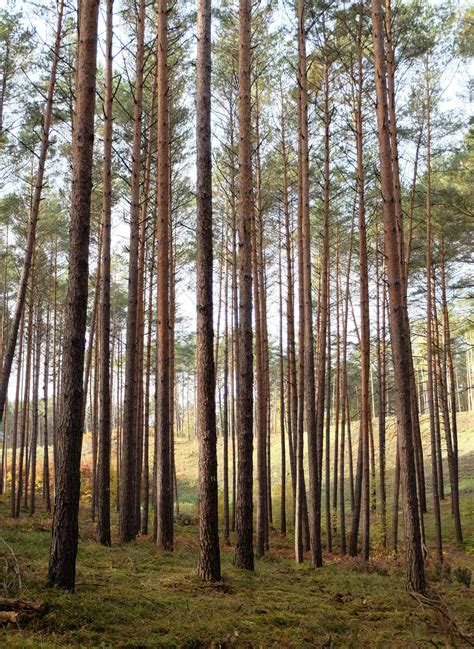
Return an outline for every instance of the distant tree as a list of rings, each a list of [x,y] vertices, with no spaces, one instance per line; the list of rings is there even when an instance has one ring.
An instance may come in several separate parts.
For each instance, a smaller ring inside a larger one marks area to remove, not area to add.
[[[105,545],[111,545],[110,518],[110,481],[111,425],[110,355],[111,319],[111,218],[112,196],[112,154],[113,64],[112,42],[113,34],[113,0],[106,0],[106,52],[105,75],[103,175],[103,206],[101,228],[102,246],[100,300],[100,371],[99,375],[100,403],[98,475],[98,527],[97,534],[99,542]]]
[[[170,335],[169,327],[170,321],[169,296],[170,252],[170,212],[169,193],[170,189],[169,109],[168,46],[168,0],[159,0],[157,20],[157,55],[158,77],[157,103],[158,121],[157,178],[157,248],[158,252],[157,267],[157,320],[157,416],[155,433],[157,441],[157,492],[156,496],[157,516],[157,544],[162,550],[173,550],[173,529],[172,472],[170,448],[171,441],[169,404],[170,400]]]
[[[252,173],[251,95],[251,0],[239,0],[239,69],[238,73],[239,85],[238,110],[239,118],[239,196],[238,219],[239,241],[238,273],[239,281],[239,310],[237,402],[238,475],[237,480],[236,525],[237,537],[235,563],[237,567],[249,570],[254,570],[253,538],[253,385],[252,312],[251,222],[254,208]]]
[[[45,166],[50,140],[50,131],[53,113],[53,100],[56,81],[58,63],[61,55],[61,44],[63,12],[63,1],[59,0],[58,13],[55,39],[51,69],[44,112],[42,134],[34,192],[32,197],[29,224],[22,268],[11,326],[3,358],[3,365],[0,380],[0,434],[3,420],[3,415],[12,365],[15,351],[20,323],[25,303],[27,289],[35,247],[37,225],[40,211],[44,180]],[[3,66],[2,89],[0,93],[0,132],[2,121],[3,102],[13,57],[7,40],[6,51],[4,55]],[[10,23],[7,39],[11,36],[13,27]]]
[[[135,70],[132,153],[131,176],[130,233],[128,293],[126,355],[122,443],[122,461],[120,487],[119,531],[121,540],[127,542],[135,538],[137,531],[137,513],[135,508],[136,452],[137,423],[134,419],[136,393],[135,369],[136,363],[138,280],[138,270],[140,210],[141,158],[143,98],[145,11],[145,0],[140,0],[137,10],[136,22],[137,28]]]

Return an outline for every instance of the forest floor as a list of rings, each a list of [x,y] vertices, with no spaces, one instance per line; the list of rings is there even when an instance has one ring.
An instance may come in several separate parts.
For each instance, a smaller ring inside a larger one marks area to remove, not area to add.
[[[22,590],[19,596],[47,604],[46,612],[21,623],[0,627],[0,647],[214,647],[289,647],[366,648],[465,647],[474,646],[474,590],[465,583],[474,568],[474,417],[460,416],[460,435],[462,508],[465,542],[462,548],[454,547],[448,497],[442,504],[445,561],[442,569],[436,568],[430,546],[427,568],[430,590],[430,599],[416,598],[404,589],[403,556],[395,557],[377,546],[378,527],[374,525],[374,545],[372,559],[365,566],[360,560],[326,554],[323,569],[312,569],[307,561],[301,565],[294,564],[291,530],[286,540],[279,535],[277,521],[271,535],[269,555],[257,561],[254,575],[233,568],[234,547],[222,545],[222,583],[212,586],[201,584],[196,575],[197,555],[197,525],[176,524],[174,553],[159,552],[148,537],[140,537],[133,543],[121,546],[114,537],[112,548],[104,548],[95,542],[95,524],[91,519],[87,493],[82,506],[76,593],[72,595],[45,588],[51,517],[41,510],[31,518],[26,513],[13,522],[8,516],[8,499],[0,497],[0,589],[8,583],[13,551],[21,571]],[[178,483],[182,510],[193,515],[196,501],[196,443],[192,441],[177,444]],[[432,537],[432,517],[428,513],[426,520],[428,536]],[[274,489],[275,509],[279,500]]]

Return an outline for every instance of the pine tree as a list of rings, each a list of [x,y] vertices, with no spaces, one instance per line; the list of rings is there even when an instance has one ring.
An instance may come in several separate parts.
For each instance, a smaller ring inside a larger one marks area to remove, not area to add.
[[[80,488],[80,465],[83,429],[83,377],[88,286],[88,266],[93,154],[97,46],[98,0],[83,0],[81,6],[77,55],[75,119],[73,137],[73,167],[70,234],[69,243],[69,272],[67,306],[63,341],[62,384],[60,419],[57,432],[58,456],[56,491],[48,574],[48,584],[73,591],[75,586]]]
[[[239,318],[237,372],[237,424],[238,462],[236,520],[237,537],[235,563],[237,567],[249,570],[254,570],[253,541],[253,457],[253,361],[252,338],[252,273],[251,250],[251,224],[254,208],[252,172],[251,96],[251,0],[239,0],[239,93],[238,102],[239,124],[239,195],[238,218],[239,244],[238,266],[239,292]]]
[[[99,542],[107,546],[111,545],[110,518],[110,470],[111,448],[111,402],[110,375],[111,299],[110,291],[111,277],[111,223],[112,179],[111,160],[112,156],[113,62],[112,46],[113,32],[113,0],[107,0],[106,11],[106,55],[105,78],[104,122],[103,183],[102,238],[100,321],[100,404],[98,478],[98,525],[97,534]]]
[[[212,170],[211,147],[211,0],[199,0],[197,32],[198,41],[197,56],[196,103],[197,163],[197,261],[197,398],[200,405],[197,425],[200,448],[199,465],[200,476],[199,537],[200,541],[199,574],[204,581],[220,581],[220,563],[218,525],[217,467],[215,404],[215,378],[213,353],[212,254]]]
[[[393,191],[393,172],[391,158],[390,136],[388,128],[388,115],[384,36],[381,4],[380,0],[372,0],[372,26],[377,104],[377,120],[385,237],[385,251],[387,262],[387,275],[389,298],[389,318],[397,396],[398,444],[404,500],[404,512],[406,547],[407,579],[408,586],[417,592],[424,592],[425,582],[416,481],[416,469],[414,459],[410,370],[408,332],[406,326],[408,318],[404,310],[403,286],[401,279],[401,265]]]

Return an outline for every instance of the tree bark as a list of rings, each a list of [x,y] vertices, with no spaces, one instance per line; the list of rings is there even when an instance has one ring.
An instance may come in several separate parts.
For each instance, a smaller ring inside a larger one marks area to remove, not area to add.
[[[308,92],[305,15],[305,0],[298,0],[297,7],[298,71],[299,97],[299,142],[298,149],[301,199],[299,199],[300,225],[302,232],[302,250],[304,317],[303,323],[304,331],[304,349],[299,350],[300,355],[304,354],[304,395],[306,430],[308,439],[309,489],[309,510],[311,557],[312,564],[317,567],[322,566],[321,531],[321,480],[322,438],[324,411],[324,400],[322,396],[324,389],[325,353],[320,351],[326,347],[327,291],[325,295],[326,315],[321,319],[325,322],[320,331],[318,366],[318,414],[315,407],[315,375],[313,334],[310,229],[309,203]],[[325,243],[324,254],[328,253],[328,206],[326,205],[324,220]],[[324,282],[327,290],[327,265]],[[321,441],[318,453],[317,440],[318,435]],[[327,157],[327,168],[330,161]]]
[[[22,315],[19,334],[19,340],[20,338],[18,353],[15,398],[13,421],[12,455],[11,470],[11,492],[10,496],[11,508],[11,517],[15,519],[18,515],[16,501],[16,464],[17,456],[18,434],[18,426],[19,414],[21,381],[22,373],[23,351],[24,326],[25,322],[25,314],[23,313]]]
[[[31,465],[30,478],[31,482],[30,493],[30,503],[29,512],[31,516],[35,513],[36,505],[36,481],[37,451],[39,432],[39,389],[41,362],[42,324],[42,305],[39,297],[36,308],[35,345],[33,360],[33,373],[32,416],[31,458]]]
[[[432,238],[431,215],[431,153],[430,130],[430,94],[428,61],[426,63],[426,114],[427,120],[426,127],[427,149],[426,196],[426,238],[425,247],[426,281],[427,300],[426,307],[427,365],[427,384],[430,428],[431,452],[433,505],[435,524],[435,531],[437,558],[439,562],[443,562],[440,502],[440,492],[438,468],[438,454],[435,415],[434,384],[433,341],[432,271]]]
[[[380,503],[381,507],[380,511],[382,535],[382,543],[385,548],[387,541],[387,521],[386,498],[386,420],[386,380],[385,325],[386,299],[385,272],[384,260],[382,262],[382,267],[381,271],[378,251],[376,251],[375,265],[376,279],[376,319],[377,341],[376,347],[378,382],[378,421],[379,443],[379,470],[380,492]],[[378,231],[378,226],[376,226],[376,236],[377,248],[379,240]],[[380,304],[380,287],[382,284],[382,296]]]
[[[348,303],[349,299],[350,278],[353,246],[353,239],[355,216],[355,199],[354,199],[351,222],[350,239],[343,310],[342,337],[342,399],[341,430],[339,486],[339,510],[341,542],[341,553],[345,554],[347,550],[346,539],[345,502],[345,447],[346,425],[347,423],[348,452],[349,474],[349,488],[351,507],[353,511],[354,495],[352,461],[352,449],[350,441],[350,419],[348,385],[347,356]]]
[[[396,398],[398,433],[398,446],[400,454],[401,477],[403,486],[407,576],[407,585],[417,592],[424,592],[425,582],[414,454],[413,427],[411,403],[410,356],[409,332],[407,329],[408,317],[405,312],[402,273],[402,263],[397,237],[397,222],[395,210],[394,187],[390,140],[388,128],[388,115],[384,36],[381,0],[372,0],[372,27],[374,51],[375,79],[377,102],[377,118],[384,225],[385,252],[387,261],[387,276],[389,291],[389,315],[395,379],[397,390]]]
[[[137,435],[135,418],[136,380],[136,344],[137,322],[139,240],[140,215],[141,146],[142,138],[143,88],[144,68],[145,0],[140,0],[137,12],[134,99],[131,182],[130,232],[126,342],[125,375],[120,483],[119,537],[122,542],[129,542],[136,537],[136,507],[135,502],[136,480],[136,439]]]
[[[448,305],[446,291],[446,277],[444,236],[441,240],[441,281],[444,354],[443,374],[445,394],[443,406],[445,410],[444,418],[447,424],[445,432],[446,436],[451,487],[452,511],[454,521],[456,540],[457,544],[462,544],[463,540],[459,501],[458,451],[457,446],[457,423],[453,358],[452,355]],[[449,405],[448,371],[449,375],[451,394],[451,413]]]
[[[170,456],[170,384],[169,277],[170,255],[169,248],[170,224],[169,121],[168,41],[168,0],[158,0],[157,45],[158,84],[157,99],[158,129],[157,168],[157,189],[158,193],[157,216],[157,249],[158,253],[157,266],[157,317],[158,321],[157,332],[158,341],[157,348],[157,418],[156,423],[157,455],[157,546],[164,550],[173,550],[173,519],[172,478]]]
[[[361,372],[361,425],[363,477],[362,482],[362,560],[367,561],[369,557],[370,545],[370,503],[369,446],[370,407],[369,398],[370,342],[369,296],[368,277],[367,241],[365,214],[365,187],[363,149],[363,130],[362,107],[363,79],[362,56],[362,40],[363,18],[361,13],[359,23],[357,47],[358,51],[357,82],[355,113],[355,127],[357,158],[358,223],[359,231],[359,263],[361,335],[360,346]]]
[[[268,515],[267,498],[267,415],[266,388],[264,364],[264,343],[263,320],[264,316],[263,301],[263,293],[264,289],[261,270],[259,266],[261,209],[261,181],[259,149],[259,93],[257,80],[255,84],[256,88],[255,112],[256,128],[256,160],[255,164],[256,208],[252,216],[252,263],[255,333],[255,375],[257,390],[256,413],[257,461],[257,479],[258,485],[257,506],[256,557],[262,557],[265,553]]]
[[[49,459],[49,375],[50,353],[50,339],[51,305],[50,301],[51,293],[51,286],[54,277],[51,273],[48,288],[48,297],[45,336],[45,346],[43,370],[43,400],[44,408],[43,419],[44,423],[43,436],[43,495],[46,512],[51,512],[50,472]],[[53,266],[53,261],[51,264],[51,271]]]
[[[106,41],[105,74],[104,123],[103,177],[102,226],[102,246],[99,331],[100,345],[99,391],[100,395],[100,404],[98,464],[98,506],[97,537],[100,544],[111,546],[110,517],[110,469],[111,447],[111,394],[110,375],[111,301],[110,289],[111,281],[111,216],[112,188],[111,175],[113,124],[113,55],[112,50],[113,28],[113,0],[106,0]]]
[[[239,198],[238,215],[239,237],[238,273],[239,277],[239,321],[237,371],[237,422],[238,464],[236,518],[237,540],[236,544],[235,565],[241,569],[254,570],[253,539],[253,366],[252,331],[252,270],[251,247],[251,224],[254,207],[252,172],[251,99],[251,0],[239,0],[239,93],[238,102],[239,124]]]
[[[228,544],[230,540],[229,488],[229,328],[228,323],[229,301],[229,277],[230,273],[228,256],[227,251],[228,237],[227,235],[226,240],[225,265],[225,285],[224,308],[224,353],[223,376],[223,418],[222,425],[223,447],[223,498],[224,540]]]
[[[415,466],[417,477],[417,485],[420,510],[420,524],[423,528],[422,514],[426,509],[426,502],[423,457],[419,419],[416,400],[416,388],[414,380],[414,372],[407,307],[408,269],[408,258],[405,249],[401,188],[399,166],[397,125],[395,105],[395,69],[396,65],[392,34],[391,0],[384,0],[385,9],[384,24],[386,39],[386,78],[388,106],[388,114],[390,126],[389,130],[393,184],[394,208],[397,227],[396,231],[401,267],[400,273],[403,286],[403,295],[404,301],[403,312],[406,317],[405,327],[408,334],[410,375],[411,385],[412,411],[413,439],[415,455]]]
[[[282,234],[281,211],[279,212],[278,235],[279,242],[278,265],[279,303],[279,399],[280,421],[280,441],[281,463],[281,486],[280,509],[280,532],[282,536],[286,535],[286,452],[285,429],[285,404],[284,379],[285,375],[284,368],[283,339],[283,297],[282,274]]]
[[[33,328],[33,293],[32,280],[34,276],[32,275],[30,282],[29,296],[28,319],[26,346],[25,368],[22,417],[19,461],[18,482],[16,512],[16,517],[20,516],[21,508],[21,500],[23,492],[23,484],[27,485],[27,474],[25,477],[24,462],[25,456],[27,453],[27,438],[29,422],[29,398],[31,370],[32,338]]]
[[[83,377],[88,286],[88,266],[91,200],[96,76],[98,0],[81,0],[79,39],[77,53],[75,123],[73,134],[73,169],[69,258],[69,277],[63,342],[62,397],[60,420],[57,433],[58,445],[58,462],[57,489],[54,512],[48,576],[48,584],[73,591],[75,586],[80,486],[80,464],[83,429]]]
[[[199,554],[198,571],[202,581],[220,581],[220,558],[218,528],[217,456],[216,443],[215,390],[215,373],[213,353],[213,306],[212,283],[213,262],[212,239],[212,160],[211,137],[211,0],[198,0],[197,13],[196,120],[197,177],[196,190],[197,214],[196,262],[197,274],[197,380],[199,459]]]

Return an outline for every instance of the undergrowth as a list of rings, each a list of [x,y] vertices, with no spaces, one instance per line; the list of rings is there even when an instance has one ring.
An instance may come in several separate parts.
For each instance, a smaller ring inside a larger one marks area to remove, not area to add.
[[[77,574],[77,591],[73,595],[45,588],[51,519],[43,513],[13,521],[6,516],[6,502],[0,504],[2,537],[14,552],[23,574],[22,596],[46,603],[49,608],[44,616],[35,618],[19,628],[5,627],[0,630],[0,646],[17,647],[282,647],[381,647],[464,646],[459,633],[466,636],[474,623],[471,592],[464,577],[474,566],[473,555],[450,547],[446,549],[446,570],[437,571],[430,559],[427,564],[430,587],[443,604],[454,626],[443,626],[444,619],[429,606],[413,599],[404,588],[403,557],[394,558],[387,552],[376,551],[368,563],[335,554],[325,556],[324,568],[315,570],[307,562],[298,566],[292,559],[291,534],[286,539],[273,532],[270,553],[256,562],[255,575],[233,568],[234,547],[222,545],[221,551],[223,570],[222,583],[212,586],[202,584],[197,577],[197,529],[195,524],[177,525],[174,553],[158,551],[147,536],[121,546],[115,538],[111,549],[95,543],[95,526],[86,510],[82,512]]]
[[[323,569],[311,569],[308,556],[302,565],[295,564],[291,528],[286,539],[278,534],[278,506],[280,494],[277,471],[272,475],[275,523],[271,533],[269,554],[257,561],[254,575],[233,568],[234,546],[221,544],[222,582],[213,586],[204,585],[197,579],[197,442],[180,442],[175,446],[181,514],[176,520],[175,551],[159,552],[148,537],[140,537],[130,544],[120,545],[114,536],[112,548],[101,547],[95,540],[95,524],[90,518],[90,495],[84,479],[77,572],[77,591],[73,595],[45,588],[51,524],[50,516],[40,510],[32,517],[23,512],[20,519],[10,519],[8,497],[0,496],[0,561],[4,563],[3,592],[47,603],[47,613],[15,626],[0,627],[0,647],[64,648],[69,647],[181,647],[185,648],[276,647],[377,648],[464,647],[473,642],[474,614],[471,579],[474,566],[474,442],[472,413],[460,416],[461,511],[464,535],[464,546],[456,548],[448,494],[441,508],[445,558],[442,568],[436,564],[432,545],[428,546],[427,573],[430,591],[423,599],[406,592],[403,559],[382,548],[382,535],[377,513],[371,517],[372,553],[368,563],[338,555],[339,539],[334,537],[335,554],[325,556]],[[434,539],[433,518],[430,511],[424,519],[427,539]],[[272,438],[272,463],[278,468],[278,440]],[[389,494],[393,454],[389,443],[387,459]]]

